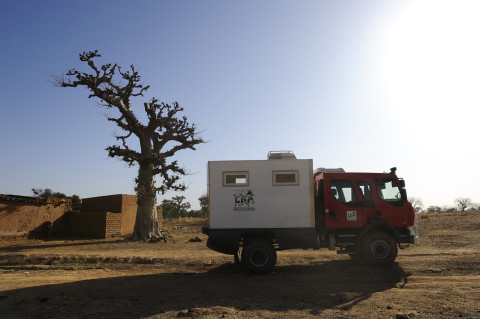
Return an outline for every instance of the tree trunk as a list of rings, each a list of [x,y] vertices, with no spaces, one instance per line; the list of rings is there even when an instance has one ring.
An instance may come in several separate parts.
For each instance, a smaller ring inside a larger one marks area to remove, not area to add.
[[[161,234],[157,211],[156,198],[155,177],[153,173],[154,165],[140,163],[138,175],[137,190],[137,213],[134,231],[131,239],[149,241],[154,241],[163,240],[164,236]]]

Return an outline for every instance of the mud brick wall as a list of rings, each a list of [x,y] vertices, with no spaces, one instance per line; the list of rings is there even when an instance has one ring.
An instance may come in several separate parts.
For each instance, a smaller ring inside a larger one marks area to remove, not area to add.
[[[117,236],[121,235],[121,224],[122,216],[120,213],[102,212],[68,212],[66,220],[61,227],[53,227],[59,230],[63,236],[71,237],[90,238],[104,238]]]
[[[67,218],[67,224],[68,224],[65,235],[76,237],[89,238],[106,238],[106,219],[107,212],[69,212]]]
[[[122,200],[124,196],[130,196],[137,197],[132,195],[127,195],[118,194],[114,195],[102,196],[97,197],[85,198],[82,200],[82,204],[81,211],[84,212],[103,212],[122,213]]]
[[[14,195],[0,195],[0,237],[11,236],[22,236],[27,235],[31,232],[41,228],[47,230],[58,220],[62,218],[67,212],[71,210],[71,203],[70,199],[49,198],[46,200],[40,198]],[[48,224],[48,227],[42,227]]]
[[[71,200],[51,198],[45,200],[40,198],[0,194],[0,237],[9,236],[22,236],[35,234],[40,238],[52,236],[92,238],[103,238],[113,236],[125,236],[131,234],[134,228],[137,208],[137,196],[121,194],[82,199],[82,207],[80,212],[71,212]]]
[[[122,219],[122,214],[118,213],[113,213],[107,212],[106,215],[106,226],[105,237],[112,237],[121,235]]]
[[[125,236],[123,235],[128,235],[133,233],[137,212],[137,196],[133,195],[127,195],[123,194],[121,200],[121,224],[120,235]]]
[[[137,210],[137,198],[135,195],[118,194],[112,195],[88,198],[84,198],[82,201],[82,205],[81,212],[106,212],[119,214],[121,220],[120,222],[118,235],[128,235],[132,233],[134,228]],[[111,217],[115,219],[118,217]]]

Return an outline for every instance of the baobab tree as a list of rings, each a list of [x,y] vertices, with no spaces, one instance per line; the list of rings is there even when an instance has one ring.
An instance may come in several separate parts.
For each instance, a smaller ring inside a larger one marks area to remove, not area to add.
[[[96,98],[100,100],[100,104],[108,109],[116,110],[116,116],[107,115],[108,120],[115,123],[124,132],[124,135],[114,135],[118,143],[106,148],[110,157],[118,158],[124,161],[130,166],[138,165],[138,176],[135,180],[138,207],[136,221],[132,239],[151,241],[163,239],[156,209],[156,198],[157,192],[163,194],[168,190],[182,191],[187,188],[180,178],[186,174],[185,169],[179,166],[178,161],[170,159],[179,151],[186,149],[195,150],[197,145],[205,142],[200,136],[195,124],[190,124],[185,116],[178,116],[183,110],[176,101],[169,105],[154,98],[142,104],[148,120],[145,124],[140,121],[138,115],[133,111],[132,98],[142,96],[150,87],[140,83],[141,78],[132,64],[126,72],[116,64],[109,63],[98,67],[94,60],[102,56],[96,51],[80,53],[80,60],[88,65],[90,72],[81,72],[75,69],[70,69],[66,74],[59,76],[52,76],[54,85],[61,87],[86,87],[90,92],[89,98]],[[138,138],[139,149],[134,149],[129,142],[133,136]],[[156,178],[158,174],[161,179],[160,185],[156,186]]]
[[[184,214],[186,214],[188,209],[190,209],[191,205],[189,202],[184,202],[186,198],[184,197],[186,196],[176,196],[169,200],[163,200],[162,204],[163,208],[164,216],[168,216],[170,218],[175,218],[179,219]]]
[[[470,198],[465,198],[461,197],[456,199],[455,198],[455,203],[458,208],[459,208],[463,213],[465,209],[472,205],[472,202]]]
[[[185,198],[186,200],[185,196],[176,196],[172,198],[172,201],[174,205],[175,217],[180,218],[183,210],[184,211],[186,212],[189,208],[190,210],[191,204],[188,202],[184,202]]]

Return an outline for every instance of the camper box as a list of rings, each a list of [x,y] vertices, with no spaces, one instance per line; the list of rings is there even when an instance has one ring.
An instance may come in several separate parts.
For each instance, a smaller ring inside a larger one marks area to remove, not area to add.
[[[273,228],[277,229],[288,228],[308,228],[313,229],[315,225],[313,179],[313,163],[311,159],[296,159],[293,155],[276,153],[270,155],[268,160],[220,161],[212,161],[208,162],[209,202],[209,230],[219,229],[260,229]]]

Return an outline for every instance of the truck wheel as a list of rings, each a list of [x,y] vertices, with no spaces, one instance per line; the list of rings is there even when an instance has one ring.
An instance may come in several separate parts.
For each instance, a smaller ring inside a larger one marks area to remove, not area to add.
[[[268,273],[272,270],[275,265],[277,257],[276,253],[271,242],[266,240],[253,240],[248,242],[242,253],[242,260],[247,269],[253,273],[260,274],[264,274]]]
[[[234,262],[235,264],[239,264],[240,262],[240,252],[241,251],[237,250],[234,255]]]
[[[395,240],[391,236],[384,232],[377,231],[368,233],[363,240],[361,250],[361,256],[369,265],[378,266],[384,266],[392,264],[396,258],[398,250]]]

